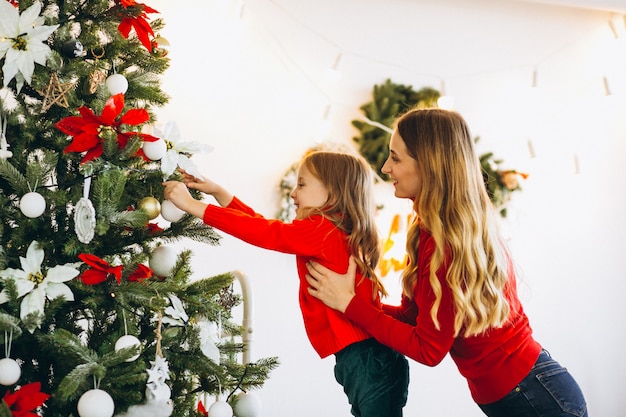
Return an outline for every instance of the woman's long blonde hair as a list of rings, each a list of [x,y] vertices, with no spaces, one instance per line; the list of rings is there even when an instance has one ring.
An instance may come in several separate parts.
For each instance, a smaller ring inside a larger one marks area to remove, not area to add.
[[[370,166],[363,158],[345,153],[322,151],[315,151],[306,155],[301,162],[311,173],[321,181],[328,191],[328,200],[320,212],[348,235],[348,244],[351,255],[355,258],[362,275],[371,279],[374,283],[374,292],[386,296],[386,291],[375,271],[381,255],[381,244],[374,218],[375,210],[375,204],[373,194],[373,172]]]
[[[438,327],[437,315],[441,300],[442,289],[436,274],[445,261],[449,263],[446,275],[446,282],[450,289],[454,300],[455,318],[454,325],[455,335],[467,337],[479,334],[490,328],[502,326],[507,320],[510,310],[505,294],[508,274],[508,263],[506,250],[499,236],[497,214],[488,196],[484,182],[480,163],[474,149],[474,141],[465,120],[456,112],[433,108],[410,110],[398,119],[396,129],[405,144],[410,155],[415,159],[422,182],[421,191],[414,201],[414,209],[417,214],[417,221],[412,224],[407,234],[407,249],[409,261],[402,277],[404,294],[411,296],[417,277],[417,252],[420,236],[420,228],[428,229],[437,245],[430,266],[430,283],[436,296],[436,301],[429,313]]]

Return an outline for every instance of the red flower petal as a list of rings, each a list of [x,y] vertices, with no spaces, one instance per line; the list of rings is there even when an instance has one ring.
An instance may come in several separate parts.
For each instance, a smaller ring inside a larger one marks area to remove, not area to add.
[[[118,30],[122,35],[123,37],[127,39],[129,37],[130,31],[132,28],[132,19],[130,18],[124,18],[120,23],[118,26]]]
[[[65,153],[72,152],[83,152],[91,150],[101,144],[101,140],[97,135],[82,133],[75,135],[73,140],[64,150]]]
[[[120,118],[119,123],[124,124],[133,125],[138,125],[147,122],[149,119],[149,115],[146,109],[130,109]]]
[[[41,385],[39,382],[34,382],[23,386],[12,393],[7,392],[4,397],[4,400],[9,407],[13,417],[27,417],[31,416],[36,417],[39,415],[30,411],[32,411],[41,406],[51,395],[41,392],[40,393]]]
[[[84,253],[78,255],[78,258],[88,265],[94,268],[104,271],[109,268],[110,268],[110,264],[104,260],[92,254]]]
[[[106,102],[103,110],[101,114],[100,119],[103,125],[110,126],[114,124],[116,119],[122,111],[124,107],[124,95],[121,93],[110,97]]]
[[[151,268],[150,268],[146,266],[147,265],[139,264],[134,272],[128,277],[128,281],[135,282],[141,282],[152,277],[154,274]]]
[[[99,284],[106,281],[108,274],[101,270],[92,269],[88,269],[82,273],[79,277],[82,282],[87,285],[94,285]]]

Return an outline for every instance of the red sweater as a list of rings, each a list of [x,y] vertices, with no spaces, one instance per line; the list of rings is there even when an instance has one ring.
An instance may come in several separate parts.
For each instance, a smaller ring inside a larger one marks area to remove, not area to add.
[[[506,294],[511,310],[508,321],[503,327],[489,330],[477,336],[469,337],[454,337],[454,311],[452,295],[445,281],[445,268],[441,268],[438,274],[442,289],[442,297],[438,315],[440,330],[436,328],[429,314],[435,298],[429,282],[430,262],[435,249],[435,241],[429,233],[422,229],[418,254],[418,277],[415,285],[413,299],[403,296],[400,306],[384,306],[382,311],[355,296],[347,308],[345,315],[368,331],[379,341],[416,361],[434,367],[449,353],[461,373],[467,380],[473,400],[480,404],[487,404],[501,399],[517,385],[528,373],[539,356],[542,347],[533,339],[528,319],[517,296],[514,275],[511,271]]]
[[[327,219],[319,215],[302,220],[295,220],[291,223],[266,219],[236,198],[225,208],[209,204],[204,212],[203,221],[207,224],[253,245],[263,248],[296,255],[297,270],[300,280],[299,301],[306,332],[313,347],[321,358],[334,354],[350,344],[373,337],[337,311],[327,307],[320,301],[310,295],[307,290],[308,286],[305,277],[307,270],[305,265],[309,260],[313,260],[333,270],[346,273],[348,267],[349,251],[345,234]],[[373,288],[371,280],[357,276],[358,285],[355,290],[365,304],[377,310],[381,308],[379,299],[373,300]]]

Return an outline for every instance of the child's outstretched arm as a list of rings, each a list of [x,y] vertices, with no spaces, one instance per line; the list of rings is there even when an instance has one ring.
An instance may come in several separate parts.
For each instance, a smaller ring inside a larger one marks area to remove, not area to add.
[[[233,195],[216,183],[205,178],[199,179],[183,172],[183,182],[175,181],[169,181],[163,182],[165,199],[169,200],[180,209],[202,220],[207,204],[192,197],[188,188],[196,189],[207,194],[212,195],[221,206],[228,206],[233,199]]]

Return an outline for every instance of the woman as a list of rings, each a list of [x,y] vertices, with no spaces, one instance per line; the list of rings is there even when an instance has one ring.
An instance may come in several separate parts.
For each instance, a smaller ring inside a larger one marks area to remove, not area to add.
[[[470,132],[464,119],[457,113],[439,109],[413,109],[400,117],[390,141],[390,154],[382,169],[393,181],[396,197],[412,199],[416,217],[407,234],[408,263],[402,275],[403,294],[400,307],[383,306],[382,311],[354,294],[352,266],[346,276],[341,276],[316,263],[308,263],[309,292],[329,306],[340,311],[384,344],[425,365],[435,366],[449,353],[467,382],[473,399],[488,417],[564,416],[587,416],[586,404],[582,393],[574,378],[551,357],[532,336],[532,331],[517,295],[514,267],[498,230],[498,216],[488,196]]]

